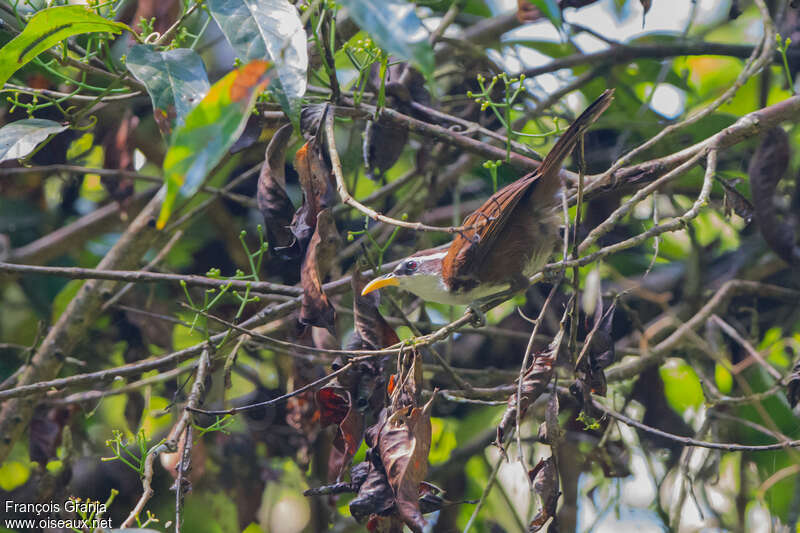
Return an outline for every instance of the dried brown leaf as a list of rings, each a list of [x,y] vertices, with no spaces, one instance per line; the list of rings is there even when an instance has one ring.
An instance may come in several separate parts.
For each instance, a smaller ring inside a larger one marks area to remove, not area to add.
[[[552,393],[549,398],[548,403],[545,409],[545,421],[540,427],[539,440],[552,446],[557,446],[563,437],[560,425],[559,426],[558,416],[560,409],[558,394]]]
[[[734,184],[716,175],[717,180],[723,188],[725,192],[724,201],[724,208],[726,215],[730,215],[731,210],[742,218],[747,225],[752,221],[754,214],[754,206],[748,199],[737,190]]]
[[[329,479],[334,480],[339,480],[351,463],[353,457],[357,452],[363,437],[364,429],[364,413],[357,409],[351,407],[346,417],[339,425],[337,433],[333,443],[333,449],[329,461]]]
[[[29,454],[31,461],[39,463],[44,468],[50,460],[57,458],[57,449],[61,442],[63,429],[68,423],[71,417],[72,410],[67,407],[55,407],[48,409],[40,407],[35,410],[30,422],[29,437]]]
[[[333,424],[340,424],[346,417],[350,408],[350,402],[349,393],[341,387],[335,386],[328,386],[320,389],[316,392],[315,397],[319,411],[319,418],[320,424],[324,427]]]
[[[760,231],[765,241],[776,254],[790,264],[800,264],[800,248],[797,244],[796,229],[780,216],[774,200],[775,192],[780,181],[786,174],[791,154],[788,135],[782,128],[776,127],[765,132],[761,143],[751,159],[748,170],[756,220]]]
[[[370,461],[368,472],[365,479],[359,489],[357,496],[351,501],[349,506],[351,514],[357,521],[362,522],[372,515],[386,515],[390,513],[395,503],[394,494],[392,489],[382,468]]]
[[[545,351],[533,355],[533,362],[523,378],[520,405],[520,410],[523,416],[527,409],[545,390],[553,375],[553,369],[564,335],[563,322],[561,328]],[[507,407],[497,428],[496,445],[502,446],[509,429],[515,425],[517,408],[517,394],[515,393],[508,397]]]
[[[285,190],[285,158],[289,140],[293,132],[291,124],[287,124],[279,129],[270,140],[265,153],[265,159],[260,172],[257,188],[257,202],[258,208],[262,215],[266,229],[268,241],[272,250],[284,249],[292,244],[294,238],[292,233],[289,229],[295,210]]]
[[[356,268],[353,273],[352,280],[352,285],[354,297],[354,327],[355,333],[354,338],[349,344],[349,349],[363,349],[370,350],[381,349],[399,343],[399,338],[394,330],[381,315],[378,308],[380,295],[379,291],[374,291],[366,295],[360,294],[367,281],[361,274],[360,270]]]
[[[537,465],[529,472],[529,476],[533,484],[534,491],[539,497],[541,501],[541,506],[529,526],[528,531],[534,533],[540,530],[551,518],[555,518],[558,499],[561,493],[559,487],[558,474],[554,458],[550,457],[546,459],[541,459]]]
[[[616,300],[601,316],[598,323],[591,336],[589,344],[589,360],[590,368],[594,371],[599,371],[607,367],[613,363],[615,359],[615,347],[612,332],[613,321],[616,308]]]
[[[139,118],[132,114],[131,110],[126,110],[124,114],[114,123],[114,127],[107,130],[102,140],[104,159],[104,168],[109,169],[133,170],[133,146],[132,135],[139,122]],[[101,182],[115,201],[122,203],[134,193],[134,182],[132,178],[116,176],[101,176]]]
[[[793,408],[797,406],[798,402],[800,402],[800,361],[794,367],[790,376],[789,383],[788,381],[786,394],[791,407]]]
[[[423,366],[421,354],[416,348],[412,348],[411,351],[404,353],[404,357],[401,363],[401,370],[399,376],[395,375],[392,385],[391,400],[391,406],[396,411],[406,407],[415,407],[419,405],[423,386]]]
[[[409,135],[409,129],[395,126],[388,119],[380,118],[376,121],[367,121],[364,132],[363,155],[366,174],[371,180],[376,181],[399,160],[408,141]]]
[[[404,529],[403,522],[393,515],[385,516],[373,515],[366,524],[366,528],[369,533],[403,533]]]
[[[340,480],[345,471],[359,447],[364,434],[364,412],[356,407],[350,392],[339,386],[328,386],[317,391],[316,396],[317,403],[320,413],[320,424],[324,427],[331,424],[337,424],[337,430],[328,464],[330,482]]]
[[[411,407],[396,411],[390,415],[381,429],[378,439],[378,446],[381,460],[386,470],[387,478],[395,496],[395,504],[397,513],[411,530],[417,533],[421,532],[426,523],[420,510],[419,497],[420,484],[427,473],[428,459],[431,443],[431,431],[430,414],[433,397],[423,408]]]
[[[630,454],[626,446],[622,443],[618,441],[611,441],[600,447],[596,447],[588,454],[588,458],[598,464],[602,469],[606,478],[623,478],[631,475],[631,471],[628,465],[630,460]]]
[[[313,235],[317,222],[318,215],[322,210],[335,204],[336,200],[335,179],[323,153],[323,148],[318,138],[312,138],[301,147],[295,154],[295,167],[304,196],[303,204],[295,213],[290,226],[290,230],[297,240],[300,252],[305,251]]]
[[[300,323],[305,326],[325,327],[335,336],[335,312],[332,305],[322,288],[323,280],[330,270],[333,262],[340,239],[332,214],[329,209],[324,209],[318,215],[315,230],[305,254],[301,269],[301,285],[304,289],[299,319]]]

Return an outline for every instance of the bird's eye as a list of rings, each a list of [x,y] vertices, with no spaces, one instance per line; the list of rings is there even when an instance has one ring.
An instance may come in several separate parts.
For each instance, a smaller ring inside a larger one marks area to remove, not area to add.
[[[418,268],[418,264],[416,261],[410,260],[405,263],[406,270],[410,271],[414,271]]]

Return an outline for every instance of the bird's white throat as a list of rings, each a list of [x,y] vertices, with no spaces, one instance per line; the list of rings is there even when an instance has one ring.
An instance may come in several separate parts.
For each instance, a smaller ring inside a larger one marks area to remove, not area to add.
[[[422,274],[398,279],[399,287],[412,293],[427,301],[451,305],[467,305],[477,300],[509,289],[509,284],[494,285],[480,284],[473,290],[462,292],[450,292],[439,274]]]

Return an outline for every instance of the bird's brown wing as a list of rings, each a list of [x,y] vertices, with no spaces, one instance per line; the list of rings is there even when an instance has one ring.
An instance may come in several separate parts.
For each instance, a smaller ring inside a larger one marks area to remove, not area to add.
[[[446,283],[452,288],[474,277],[484,263],[498,236],[506,225],[520,200],[525,194],[532,183],[540,177],[537,172],[512,183],[500,190],[491,197],[478,209],[465,219],[464,225],[473,227],[456,235],[442,263],[442,276]]]
[[[542,206],[550,203],[559,187],[559,172],[564,160],[572,151],[580,138],[610,104],[613,98],[613,89],[606,91],[588,107],[570,126],[553,147],[537,170],[508,185],[493,195],[477,210],[467,217],[464,226],[476,226],[457,235],[451,244],[442,264],[442,277],[451,290],[475,280],[477,273],[481,271],[499,236],[513,217],[520,216],[532,216],[532,213],[517,213],[521,199],[528,193],[542,196]],[[531,205],[523,201],[522,206]]]

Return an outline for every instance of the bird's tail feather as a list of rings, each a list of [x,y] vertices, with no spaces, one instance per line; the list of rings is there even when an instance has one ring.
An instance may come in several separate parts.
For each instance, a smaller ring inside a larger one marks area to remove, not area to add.
[[[588,129],[610,105],[613,99],[614,89],[607,89],[591,104],[585,110],[569,127],[546,156],[537,172],[541,176],[540,180],[551,181],[557,185],[559,181],[555,179],[558,175],[564,160],[568,157],[581,137]]]

